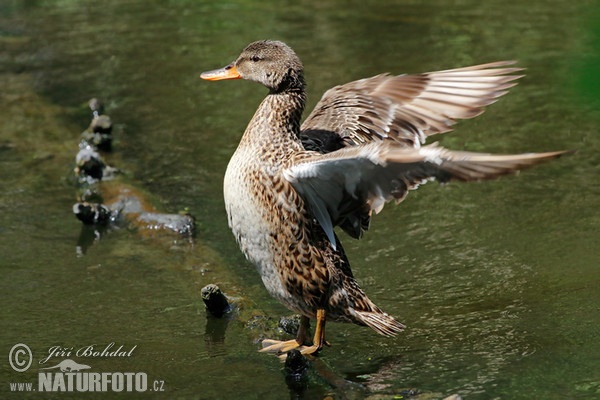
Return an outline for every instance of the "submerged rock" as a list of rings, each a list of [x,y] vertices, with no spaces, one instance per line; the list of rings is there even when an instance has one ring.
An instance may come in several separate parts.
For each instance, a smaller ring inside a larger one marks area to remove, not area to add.
[[[94,227],[93,235],[86,231],[81,236],[87,240],[79,240],[82,244],[80,253],[84,253],[86,246],[99,239],[105,231],[124,226],[135,229],[139,233],[146,236],[155,236],[163,232],[173,232],[191,239],[195,226],[193,217],[186,213],[172,214],[161,213],[152,206],[141,191],[117,181],[113,180],[119,171],[106,163],[99,152],[112,150],[112,122],[109,116],[103,114],[104,110],[102,102],[98,98],[93,98],[87,103],[92,113],[92,121],[86,130],[82,133],[78,152],[75,159],[76,165],[74,170],[81,190],[78,203],[73,206],[73,214],[86,225]]]
[[[112,142],[113,138],[112,133],[112,122],[109,116],[105,115],[100,115],[92,120],[89,127],[81,134],[82,141],[89,145],[94,147],[102,151],[110,152],[112,149]]]
[[[293,336],[296,335],[300,327],[300,315],[296,315],[286,316],[282,316],[279,321],[278,326],[285,333]]]
[[[82,144],[80,149],[76,156],[76,166],[74,171],[77,176],[80,183],[92,184],[101,180],[108,180],[113,179],[118,171],[117,169],[109,166],[103,161],[99,153],[90,146],[86,144]]]
[[[74,215],[87,225],[101,225],[110,227],[125,226],[136,229],[138,233],[144,236],[154,236],[163,232],[172,232],[191,239],[195,227],[194,218],[186,213],[174,214],[161,213],[154,209],[141,192],[128,185],[118,182],[110,182],[109,187],[106,182],[96,190],[86,190],[82,195],[82,201],[73,206]],[[91,198],[102,201],[95,202],[85,201]]]
[[[78,219],[87,225],[100,225],[104,226],[109,224],[110,221],[113,216],[113,212],[107,207],[101,204],[95,203],[95,204],[85,202],[81,203],[77,203],[73,205],[73,212]]]
[[[190,235],[193,233],[194,225],[194,220],[190,215],[182,214],[165,214],[153,212],[143,212],[137,217],[137,221],[145,226],[146,229],[157,230],[161,230],[166,229],[184,235]]]
[[[232,309],[226,297],[217,285],[213,284],[209,284],[201,289],[201,295],[207,310],[210,314],[214,316],[219,318]]]
[[[82,142],[93,147],[98,150],[109,152],[112,150],[112,139],[113,141],[112,130],[113,126],[111,118],[107,115],[103,115],[104,107],[100,100],[96,98],[89,99],[88,105],[92,112],[93,116],[91,123],[85,131],[81,133]]]

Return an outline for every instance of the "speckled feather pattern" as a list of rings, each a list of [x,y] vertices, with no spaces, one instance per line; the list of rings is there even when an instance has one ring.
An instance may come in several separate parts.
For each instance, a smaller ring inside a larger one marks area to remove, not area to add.
[[[402,329],[402,325],[380,310],[364,293],[352,275],[348,261],[340,244],[334,248],[317,221],[312,217],[303,200],[289,182],[283,176],[283,171],[298,160],[313,154],[304,150],[296,135],[297,125],[304,103],[303,94],[270,94],[257,110],[227,168],[224,184],[224,196],[230,226],[244,254],[256,266],[269,293],[288,308],[313,319],[318,308],[326,309],[328,320],[343,321],[366,325],[372,315],[374,328],[384,335],[391,335]]]

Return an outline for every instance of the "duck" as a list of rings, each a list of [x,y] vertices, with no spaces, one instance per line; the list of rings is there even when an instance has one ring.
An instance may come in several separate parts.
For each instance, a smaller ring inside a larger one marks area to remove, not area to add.
[[[224,67],[203,72],[199,77],[209,81],[244,79],[262,84],[268,91],[247,126],[229,162],[224,176],[223,193],[229,226],[242,252],[256,268],[267,291],[284,306],[301,316],[296,338],[289,340],[263,339],[261,351],[282,355],[294,349],[305,355],[318,353],[328,342],[325,338],[326,321],[347,322],[367,327],[384,336],[394,336],[405,330],[405,325],[379,308],[365,293],[354,276],[335,228],[339,227],[352,238],[360,239],[370,226],[371,218],[389,202],[401,203],[410,191],[427,182],[474,181],[493,179],[561,156],[565,151],[501,155],[449,150],[437,144],[424,144],[429,136],[451,131],[457,120],[473,118],[505,94],[522,76],[514,61],[502,61],[434,72],[400,75],[382,74],[336,86],[326,91],[311,113],[301,122],[307,99],[303,64],[291,47],[278,40],[260,40],[247,45],[236,59]],[[309,332],[311,319],[316,321],[312,341]]]

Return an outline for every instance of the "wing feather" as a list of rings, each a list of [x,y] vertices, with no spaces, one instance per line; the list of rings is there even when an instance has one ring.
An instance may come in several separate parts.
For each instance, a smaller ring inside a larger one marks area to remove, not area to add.
[[[339,225],[353,237],[359,238],[368,227],[368,219],[373,211],[377,213],[382,210],[384,204],[393,200],[399,202],[403,200],[409,191],[430,180],[445,182],[452,180],[473,181],[496,178],[562,155],[565,152],[531,153],[512,155],[495,155],[480,153],[450,151],[440,146],[432,145],[416,148],[407,148],[395,142],[389,141],[381,141],[359,146],[348,147],[326,154],[304,153],[298,156],[296,162],[284,171],[284,176],[305,200],[314,216],[320,223],[332,244],[336,243],[333,228]]]
[[[510,67],[515,61],[497,62],[455,69],[420,74],[392,76],[387,73],[337,86],[327,91],[302,125],[301,139],[308,132],[332,132],[340,136],[345,146],[365,144],[371,141],[390,138],[409,147],[420,147],[429,135],[450,131],[457,120],[472,118],[482,113],[485,107],[493,103],[507,92],[522,75],[514,75],[523,69]],[[319,148],[320,153],[326,153],[329,149]]]

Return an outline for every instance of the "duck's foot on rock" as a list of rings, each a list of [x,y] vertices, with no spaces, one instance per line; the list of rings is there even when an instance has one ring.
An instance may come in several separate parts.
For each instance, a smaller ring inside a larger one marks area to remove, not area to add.
[[[280,340],[263,339],[262,344],[263,348],[258,351],[263,352],[275,353],[283,360],[285,361],[286,353],[292,350],[296,350],[303,355],[315,355],[320,350],[319,346],[315,345],[307,346],[299,344],[297,340],[279,341]],[[326,346],[330,343],[325,342]]]
[[[272,352],[280,354],[296,349],[303,355],[314,355],[325,345],[329,346],[329,344],[324,338],[324,329],[326,318],[326,314],[324,309],[317,309],[317,322],[312,346],[304,346],[304,343],[309,341],[307,333],[308,331],[309,320],[307,316],[302,316],[297,338],[293,340],[283,341],[265,339],[262,341],[263,349],[259,350],[262,352]]]
[[[291,340],[283,341],[268,339],[264,339],[262,342],[263,349],[259,350],[260,352],[283,353],[290,351],[290,350],[299,349],[303,346],[295,339]]]

